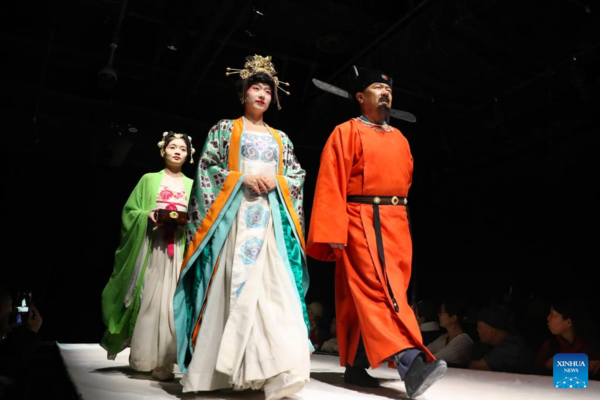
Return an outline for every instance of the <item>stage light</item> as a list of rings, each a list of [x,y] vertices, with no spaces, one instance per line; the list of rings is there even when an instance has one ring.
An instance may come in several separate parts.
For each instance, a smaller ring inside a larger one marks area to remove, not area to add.
[[[110,66],[106,66],[98,73],[99,81],[99,86],[104,90],[112,90],[116,81],[118,77],[116,70]]]
[[[259,23],[260,18],[264,17],[265,14],[256,7],[253,7],[253,10],[247,29],[243,30],[247,35],[251,37],[255,37],[256,36],[255,31],[256,28]]]

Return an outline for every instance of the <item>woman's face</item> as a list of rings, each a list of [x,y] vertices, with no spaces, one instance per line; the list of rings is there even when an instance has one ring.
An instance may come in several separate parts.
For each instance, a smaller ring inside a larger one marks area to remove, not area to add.
[[[563,315],[558,312],[552,308],[547,317],[548,325],[549,330],[555,335],[560,335],[565,332],[572,327],[572,322],[570,318],[564,319]]]
[[[260,111],[264,113],[268,108],[270,104],[272,97],[272,92],[271,87],[267,84],[258,82],[251,85],[248,89],[245,96],[245,103],[244,103],[246,111]]]
[[[455,322],[456,318],[456,316],[450,316],[446,310],[444,304],[442,304],[440,310],[439,314],[438,312],[439,324],[440,326],[446,328],[450,325]]]
[[[186,142],[182,139],[176,138],[169,142],[165,149],[165,161],[168,165],[177,166],[181,167],[184,163],[186,159],[188,154]]]

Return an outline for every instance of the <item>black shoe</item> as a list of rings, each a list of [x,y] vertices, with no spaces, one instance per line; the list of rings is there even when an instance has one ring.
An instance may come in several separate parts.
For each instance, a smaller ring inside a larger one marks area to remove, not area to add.
[[[416,357],[406,374],[404,381],[406,390],[409,397],[414,398],[419,396],[424,393],[427,389],[443,376],[447,370],[447,365],[445,361],[441,360],[437,360],[431,363],[425,363],[421,357]]]
[[[380,387],[378,379],[370,376],[364,368],[358,368],[347,366],[344,375],[344,383],[365,387],[375,388]]]

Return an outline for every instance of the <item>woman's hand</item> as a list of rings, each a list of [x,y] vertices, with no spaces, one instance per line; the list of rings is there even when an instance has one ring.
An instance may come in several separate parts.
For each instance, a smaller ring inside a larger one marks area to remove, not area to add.
[[[275,189],[276,187],[276,183],[274,177],[269,175],[259,175],[261,180],[263,183],[267,188],[267,192],[268,192]]]
[[[346,246],[346,244],[336,243],[329,243],[330,247],[334,249],[344,250],[344,249]]]
[[[157,213],[158,209],[151,210],[148,217],[152,225],[155,226],[157,225]]]
[[[257,194],[267,193],[275,188],[276,186],[274,178],[272,176],[264,175],[247,175],[243,180],[242,184]]]

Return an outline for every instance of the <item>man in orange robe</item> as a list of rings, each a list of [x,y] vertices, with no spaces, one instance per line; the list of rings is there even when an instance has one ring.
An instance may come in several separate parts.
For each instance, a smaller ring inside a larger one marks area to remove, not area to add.
[[[406,295],[411,273],[412,245],[406,201],[412,177],[413,161],[408,142],[398,129],[392,127],[385,122],[392,103],[391,79],[379,71],[360,69],[355,82],[355,93],[362,115],[337,126],[328,140],[323,150],[313,206],[308,241],[307,255],[323,261],[335,261],[336,309],[337,330],[341,365],[346,367],[344,379],[348,383],[366,386],[378,386],[378,381],[366,373],[368,365],[375,369],[386,361],[396,365],[410,397],[417,397],[446,372],[445,361],[436,360],[423,344],[417,321]]]

